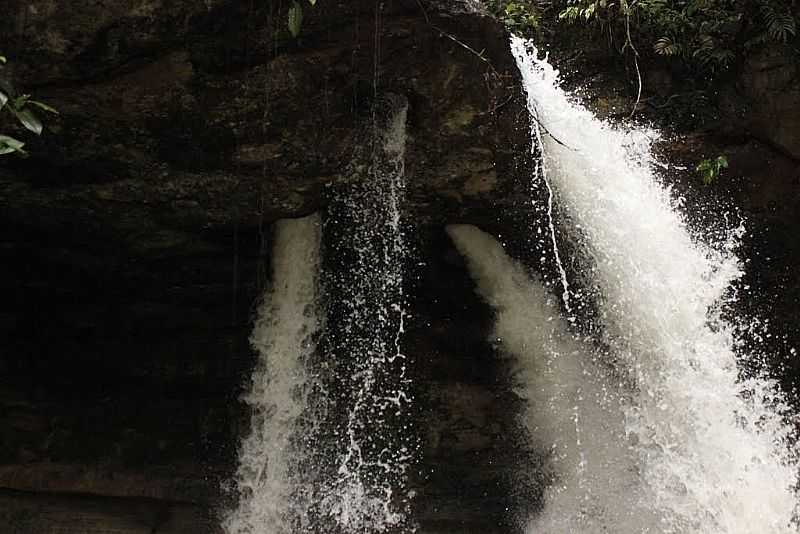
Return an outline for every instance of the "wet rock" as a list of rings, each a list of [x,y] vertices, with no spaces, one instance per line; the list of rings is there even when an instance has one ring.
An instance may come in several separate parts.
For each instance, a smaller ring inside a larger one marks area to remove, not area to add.
[[[215,532],[210,510],[225,509],[231,497],[220,486],[234,472],[238,440],[250,422],[238,396],[255,360],[247,342],[254,305],[268,281],[270,223],[281,217],[299,216],[325,207],[331,185],[347,179],[356,140],[371,123],[372,104],[388,92],[409,100],[407,157],[408,221],[431,230],[446,222],[496,222],[498,210],[510,216],[527,189],[523,178],[530,169],[527,115],[503,27],[476,12],[474,2],[326,1],[307,9],[300,37],[292,39],[286,28],[286,2],[116,0],[72,2],[10,0],[0,25],[14,83],[61,111],[48,119],[43,137],[29,140],[30,159],[0,158],[0,344],[0,426],[6,429],[0,448],[0,487],[12,490],[0,508],[17,518],[15,533],[28,534],[58,532]],[[500,428],[486,424],[512,402],[501,395],[502,386],[467,384],[497,365],[482,338],[475,348],[451,355],[445,341],[438,358],[454,363],[420,370],[439,376],[423,385],[439,422],[431,434],[429,477],[418,479],[418,490],[432,495],[429,526],[460,533],[499,519],[507,503],[504,478],[513,457],[499,435],[514,425],[507,411]],[[465,484],[438,489],[459,472],[462,479],[478,460],[483,464]],[[471,503],[475,514],[459,517],[458,502]],[[419,257],[439,253],[420,243]],[[470,350],[487,353],[472,362]],[[431,329],[448,338],[464,335]]]

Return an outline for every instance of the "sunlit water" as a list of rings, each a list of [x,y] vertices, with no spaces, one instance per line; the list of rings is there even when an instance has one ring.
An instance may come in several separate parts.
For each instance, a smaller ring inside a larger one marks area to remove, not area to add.
[[[645,129],[620,127],[599,120],[559,88],[557,72],[526,42],[515,37],[511,45],[523,78],[530,112],[541,123],[544,157],[557,204],[581,236],[580,249],[593,267],[584,276],[602,295],[597,304],[608,350],[604,358],[631,389],[630,399],[622,404],[624,417],[623,464],[634,454],[638,490],[623,497],[610,490],[598,496],[596,487],[551,492],[543,515],[529,524],[529,532],[639,532],[594,516],[595,510],[581,507],[581,501],[600,503],[598,514],[614,505],[602,500],[624,498],[635,507],[652,511],[660,520],[659,532],[750,533],[797,532],[791,521],[796,506],[794,457],[786,443],[789,428],[778,415],[784,407],[772,381],[760,379],[739,380],[730,328],[716,313],[731,281],[741,274],[731,241],[712,248],[695,241],[665,189],[656,181],[650,146],[656,134]],[[585,451],[604,446],[605,433],[582,432],[580,446]],[[585,525],[564,530],[547,508],[575,513],[571,525]],[[588,477],[600,466],[587,461],[581,468]]]

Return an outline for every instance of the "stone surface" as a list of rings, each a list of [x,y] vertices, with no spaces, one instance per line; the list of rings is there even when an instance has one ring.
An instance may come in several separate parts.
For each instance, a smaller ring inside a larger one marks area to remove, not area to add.
[[[238,396],[255,360],[247,342],[255,303],[268,281],[270,223],[280,217],[297,216],[326,207],[330,185],[348,179],[357,140],[371,123],[372,103],[389,92],[409,100],[407,156],[408,217],[424,234],[440,231],[435,248],[420,237],[418,252],[437,265],[448,246],[440,225],[446,222],[497,223],[499,213],[512,220],[530,170],[527,115],[503,29],[477,12],[473,3],[404,0],[385,2],[327,0],[307,9],[299,39],[292,39],[285,28],[287,2],[104,0],[65,4],[48,0],[9,0],[0,26],[10,66],[2,76],[61,111],[47,118],[42,138],[25,137],[32,157],[0,159],[0,344],[0,427],[0,487],[9,491],[0,507],[18,519],[15,534],[62,532],[214,532],[214,522],[203,519],[230,506],[234,496],[221,488],[234,471],[237,442],[250,422]],[[486,308],[474,302],[470,312],[460,308],[461,294],[449,295],[448,269],[424,281],[428,292],[452,305],[430,320],[455,327],[432,330],[418,324],[420,376],[436,376],[420,384],[426,403],[419,420],[432,425],[425,438],[426,459],[415,481],[425,507],[416,512],[426,526],[439,531],[508,532],[501,516],[512,495],[506,475],[518,454],[501,436],[516,426],[501,376],[479,383],[499,365],[484,337],[474,337],[474,346],[447,345],[476,319],[486,328]],[[164,509],[174,510],[174,526],[156,527]],[[459,292],[473,290],[461,267]],[[419,317],[425,317],[427,302],[419,302]]]
[[[0,521],[3,525],[4,531],[10,534],[165,534],[194,534],[198,532],[222,533],[215,524],[215,520],[198,506],[185,503],[141,499],[131,500],[85,496],[68,496],[36,493],[32,494],[16,491],[0,490]]]
[[[796,160],[800,160],[800,61],[795,50],[774,45],[749,59],[746,63],[741,74],[739,84],[740,90],[746,99],[743,114],[747,125],[754,134]]]

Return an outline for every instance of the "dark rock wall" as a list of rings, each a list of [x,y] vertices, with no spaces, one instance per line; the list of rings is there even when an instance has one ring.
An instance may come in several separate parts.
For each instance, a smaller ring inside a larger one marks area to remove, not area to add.
[[[733,90],[726,94],[729,111],[743,122],[749,132],[784,154],[796,160],[800,160],[800,98],[800,59],[796,51],[789,46],[782,46],[775,44],[749,59],[743,67]]]
[[[247,342],[254,305],[268,279],[270,223],[280,217],[301,215],[326,207],[329,185],[343,180],[375,98],[391,92],[409,100],[407,157],[408,217],[418,258],[427,262],[410,282],[424,294],[414,305],[409,350],[416,357],[424,457],[413,476],[420,498],[416,516],[435,532],[508,532],[508,507],[522,501],[509,474],[522,450],[514,432],[514,400],[487,338],[491,322],[490,312],[473,297],[471,283],[442,232],[445,222],[474,222],[502,227],[499,219],[514,220],[530,170],[527,116],[503,28],[459,2],[326,0],[307,10],[300,37],[293,40],[285,29],[287,2],[115,0],[66,3],[10,0],[0,24],[12,82],[61,111],[58,117],[47,117],[45,135],[29,141],[30,159],[0,159],[0,347],[0,516],[20,534],[59,532],[216,532],[216,515],[236,497],[221,488],[234,472],[238,439],[250,422],[237,398],[255,360]],[[461,330],[475,328],[467,339]]]

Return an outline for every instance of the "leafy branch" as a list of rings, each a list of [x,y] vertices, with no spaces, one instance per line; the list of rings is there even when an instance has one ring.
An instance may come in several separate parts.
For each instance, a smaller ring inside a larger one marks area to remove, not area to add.
[[[594,25],[603,29],[612,41],[615,34],[621,37],[623,53],[634,41],[647,43],[656,55],[677,59],[698,73],[713,74],[729,67],[738,57],[754,48],[769,42],[786,43],[797,37],[798,15],[795,2],[785,0],[745,0],[734,2],[727,0],[566,0],[558,16],[559,21],[571,24]]]
[[[729,166],[727,158],[723,155],[720,155],[713,159],[702,159],[695,169],[702,179],[702,180],[705,185],[709,185],[717,179],[723,170]]]
[[[11,84],[0,78],[0,111],[5,110],[11,114],[24,128],[37,135],[41,135],[44,125],[35,112],[33,108],[52,114],[58,114],[57,110],[42,102],[32,99],[30,94],[15,95]],[[15,153],[24,156],[28,154],[24,149],[25,143],[9,135],[0,134],[0,155]],[[0,54],[0,69],[7,65],[7,58]]]
[[[490,12],[503,23],[513,32],[521,34],[528,34],[536,32],[540,29],[541,19],[541,13],[532,3],[528,3],[519,0],[515,1],[499,0],[487,0],[486,4]]]

